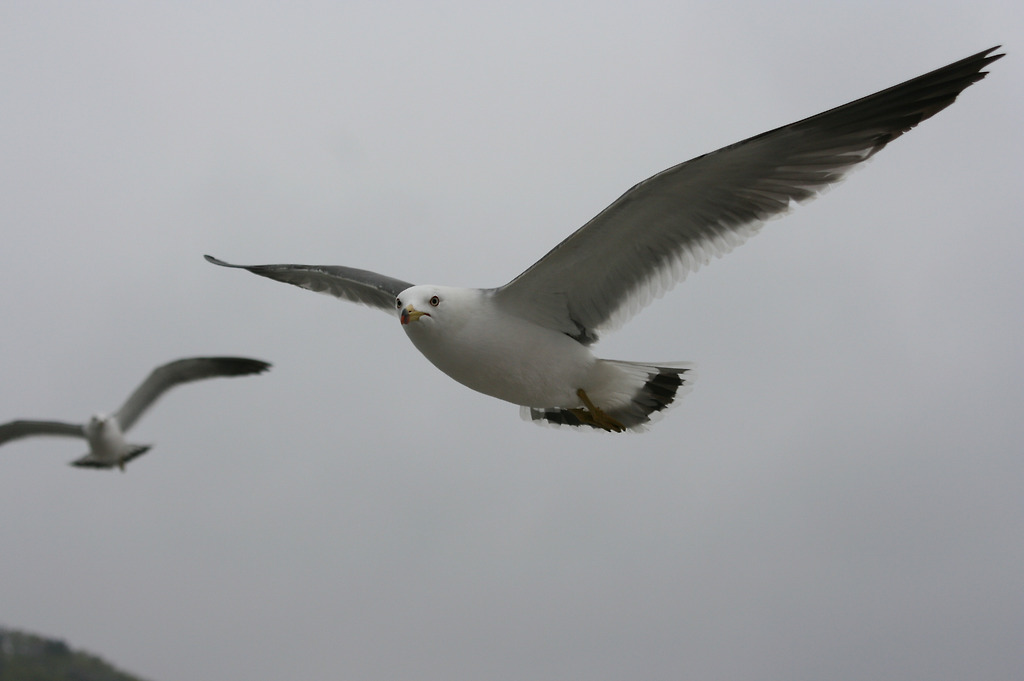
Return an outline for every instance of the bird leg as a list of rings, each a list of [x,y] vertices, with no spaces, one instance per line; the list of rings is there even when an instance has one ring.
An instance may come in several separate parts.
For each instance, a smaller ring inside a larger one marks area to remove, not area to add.
[[[623,432],[625,428],[622,423],[607,414],[593,403],[582,388],[577,390],[576,394],[584,404],[585,409],[581,408],[569,409],[582,423],[600,428],[608,432]]]

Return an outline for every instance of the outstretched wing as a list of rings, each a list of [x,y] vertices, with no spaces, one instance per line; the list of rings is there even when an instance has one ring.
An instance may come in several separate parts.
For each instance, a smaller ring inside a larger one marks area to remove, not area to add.
[[[177,360],[154,369],[144,382],[136,389],[115,414],[122,431],[127,431],[148,408],[166,391],[179,384],[215,377],[228,377],[262,373],[270,368],[271,364],[258,360],[239,357],[198,357]]]
[[[83,425],[54,421],[28,420],[16,420],[0,425],[0,445],[9,441],[25,437],[41,435],[68,436],[83,438],[85,437]]]
[[[586,343],[596,340],[598,331],[616,327],[713,257],[724,255],[756,233],[763,221],[787,211],[793,202],[809,200],[902,134],[954,102],[960,92],[986,75],[981,69],[1003,55],[990,55],[996,47],[864,98],[677,165],[639,183],[513,281],[493,291],[506,311],[562,331]]]
[[[244,269],[255,274],[317,292],[382,309],[396,314],[395,298],[403,291],[414,284],[369,271],[341,266],[324,266],[289,264],[277,264],[248,266],[231,264],[205,254],[205,260],[220,266]]]

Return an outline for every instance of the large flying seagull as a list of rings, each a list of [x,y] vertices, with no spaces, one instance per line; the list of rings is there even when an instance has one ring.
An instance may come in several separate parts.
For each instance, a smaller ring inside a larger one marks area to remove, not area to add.
[[[995,47],[872,95],[679,164],[637,184],[512,281],[497,288],[485,289],[413,284],[373,272],[341,266],[279,265],[239,266],[206,256],[212,264],[241,268],[272,279],[385,310],[398,317],[410,340],[441,371],[474,390],[520,405],[523,417],[533,421],[614,431],[641,430],[672,403],[692,380],[690,363],[657,365],[595,358],[589,348],[603,331],[614,329],[698,267],[732,250],[758,231],[764,220],[786,212],[794,203],[809,200],[908,130],[952,104],[963,90],[987,75],[982,69],[1001,56]]]

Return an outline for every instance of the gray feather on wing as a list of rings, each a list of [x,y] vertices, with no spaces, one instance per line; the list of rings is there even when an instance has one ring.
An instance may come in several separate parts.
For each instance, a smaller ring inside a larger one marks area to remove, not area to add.
[[[115,414],[122,431],[127,431],[137,420],[163,393],[180,384],[209,378],[238,376],[261,373],[272,366],[264,361],[241,357],[196,357],[173,361],[154,369],[138,388],[131,394]]]
[[[960,92],[986,75],[981,69],[1003,55],[990,55],[998,46],[869,96],[679,164],[636,185],[510,283],[492,291],[505,310],[588,343],[597,339],[597,331],[618,327],[647,304],[716,256],[723,256],[757,232],[764,220],[785,213],[793,204],[810,199],[905,132],[954,102]]]
[[[68,436],[84,438],[85,434],[82,425],[56,421],[32,420],[16,420],[0,425],[0,444],[24,437],[43,435]]]
[[[205,260],[220,266],[244,269],[258,275],[313,291],[330,295],[350,301],[382,309],[395,314],[395,300],[397,295],[414,284],[373,272],[349,267],[289,264],[278,264],[246,266],[230,264],[206,254]]]

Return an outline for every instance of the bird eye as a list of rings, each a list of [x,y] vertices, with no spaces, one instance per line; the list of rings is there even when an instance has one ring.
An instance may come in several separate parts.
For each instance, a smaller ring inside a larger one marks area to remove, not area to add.
[[[398,298],[396,298],[396,305],[397,309],[401,309],[402,307],[402,303],[400,299]]]
[[[436,296],[431,297],[429,301],[430,305],[434,307],[438,306],[440,301],[438,296],[434,295]]]

